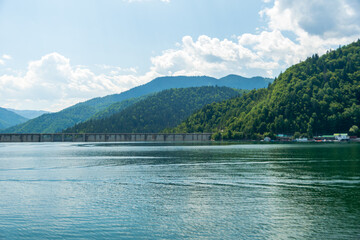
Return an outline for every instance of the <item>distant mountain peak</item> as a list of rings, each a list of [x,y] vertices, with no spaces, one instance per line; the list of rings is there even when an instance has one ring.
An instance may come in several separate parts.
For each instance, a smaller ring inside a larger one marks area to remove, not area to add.
[[[227,75],[219,79],[221,79],[230,77],[234,77],[247,78],[236,74],[230,74],[228,75]]]
[[[41,116],[42,114],[49,113],[51,112],[40,110],[21,110],[9,108],[6,109],[17,114],[23,117],[28,119],[32,119]]]
[[[10,127],[27,121],[28,119],[21,116],[15,113],[4,108],[1,108],[0,106],[0,129],[2,129]]]

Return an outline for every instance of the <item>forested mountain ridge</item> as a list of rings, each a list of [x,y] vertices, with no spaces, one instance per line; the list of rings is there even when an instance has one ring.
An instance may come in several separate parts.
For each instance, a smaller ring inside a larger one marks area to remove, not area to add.
[[[283,134],[293,134],[298,133],[312,137],[313,135],[330,134],[337,132],[346,132],[354,125],[360,125],[360,39],[358,41],[338,49],[329,51],[320,57],[316,54],[304,61],[289,68],[283,73],[281,73],[267,89],[254,90],[240,97],[222,102],[209,105],[191,116],[184,122],[171,131],[173,132],[221,132],[224,138],[235,138],[239,139],[260,138],[266,135]]]
[[[65,129],[74,126],[75,124],[83,122],[93,117],[96,118],[109,116],[117,110],[122,110],[125,105],[135,103],[136,98],[157,92],[167,89],[174,88],[196,87],[203,86],[226,86],[231,88],[244,89],[252,89],[260,87],[265,87],[273,80],[261,77],[247,78],[235,75],[231,75],[220,79],[204,76],[189,76],[161,77],[157,78],[148,83],[118,94],[114,94],[103,97],[94,98],[84,102],[76,104],[59,112],[46,114],[30,120],[24,123],[1,131],[1,132],[12,133],[49,133],[60,132]],[[126,102],[122,103],[118,106],[113,106],[106,115],[106,109],[112,105],[112,104],[121,102],[127,100]],[[101,111],[105,111],[103,116],[102,114]]]
[[[65,132],[92,133],[116,133],[120,132],[139,133],[148,133],[159,132],[166,128],[174,127],[189,116],[195,111],[207,104],[220,101],[238,96],[245,90],[237,90],[225,87],[212,87],[198,87],[173,89],[165,90],[150,96],[126,108],[122,111],[104,119],[94,119],[78,124],[71,128],[65,130]]]
[[[0,129],[8,128],[9,127],[17,124],[22,123],[28,120],[28,119],[17,114],[4,108],[1,108],[0,106]]]
[[[148,94],[148,95],[141,96],[136,98],[132,98],[124,100],[123,101],[114,103],[105,109],[97,113],[90,118],[92,120],[105,118],[109,117],[114,114],[120,112],[126,108],[150,96],[152,94]]]

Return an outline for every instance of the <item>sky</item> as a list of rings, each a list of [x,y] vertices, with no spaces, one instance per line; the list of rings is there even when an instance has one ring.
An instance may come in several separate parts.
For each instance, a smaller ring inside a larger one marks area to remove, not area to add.
[[[0,0],[0,107],[37,110],[58,111],[79,102],[94,98],[122,92],[139,85],[144,84],[159,76],[174,76],[183,75],[192,76],[205,75],[219,78],[232,73],[247,77],[257,76],[274,77],[291,65],[298,63],[315,53],[324,54],[327,50],[348,44],[360,38],[360,0],[304,0],[300,1],[286,0],[75,0]]]

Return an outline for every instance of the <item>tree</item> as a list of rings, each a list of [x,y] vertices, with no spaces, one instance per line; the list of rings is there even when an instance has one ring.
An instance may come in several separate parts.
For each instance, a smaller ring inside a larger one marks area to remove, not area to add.
[[[349,135],[352,136],[359,136],[360,134],[360,130],[358,126],[354,125],[349,129]]]

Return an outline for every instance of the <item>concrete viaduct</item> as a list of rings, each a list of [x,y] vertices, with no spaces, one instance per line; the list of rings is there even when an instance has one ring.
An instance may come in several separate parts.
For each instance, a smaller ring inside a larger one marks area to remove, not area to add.
[[[177,141],[210,141],[212,133],[184,133],[180,134],[146,133],[82,133],[84,134],[76,133],[37,133],[7,134],[3,133],[5,134],[0,134],[0,142],[122,142],[145,141],[154,141],[158,142]]]

